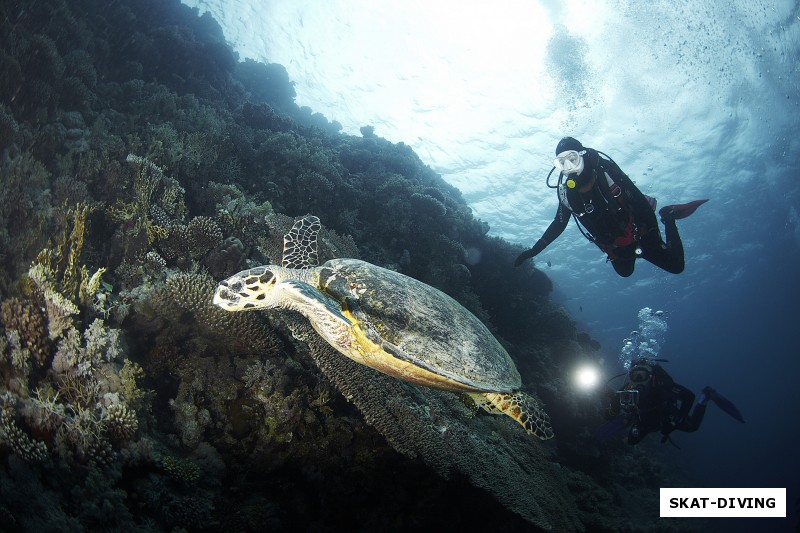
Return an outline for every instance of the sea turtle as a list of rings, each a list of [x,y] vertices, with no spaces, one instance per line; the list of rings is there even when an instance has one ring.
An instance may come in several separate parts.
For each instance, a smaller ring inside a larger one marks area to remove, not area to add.
[[[480,320],[452,298],[433,287],[405,275],[356,259],[332,259],[317,267],[317,236],[322,224],[316,216],[307,215],[296,222],[285,236],[282,265],[265,265],[240,272],[219,283],[212,302],[230,312],[274,308],[291,309],[304,315],[322,338],[341,353],[357,362],[389,375],[417,384],[450,391],[465,392],[487,412],[511,416],[529,433],[546,440],[553,436],[548,416],[533,397],[520,391],[521,378],[510,356]]]

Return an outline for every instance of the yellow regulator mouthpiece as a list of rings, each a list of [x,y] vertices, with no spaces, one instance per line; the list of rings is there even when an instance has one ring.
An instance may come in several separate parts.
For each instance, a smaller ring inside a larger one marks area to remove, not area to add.
[[[567,179],[565,183],[568,188],[572,189],[576,187],[576,183],[574,179],[570,178],[571,179]]]

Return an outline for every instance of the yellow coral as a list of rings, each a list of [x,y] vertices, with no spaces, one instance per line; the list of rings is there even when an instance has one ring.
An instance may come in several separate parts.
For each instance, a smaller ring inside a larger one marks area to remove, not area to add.
[[[106,212],[111,219],[118,222],[132,225],[131,232],[137,234],[141,231],[146,231],[148,238],[148,244],[167,237],[169,232],[165,227],[158,224],[151,218],[150,213],[155,193],[167,180],[161,168],[146,158],[129,154],[126,160],[131,163],[137,165],[138,171],[134,179],[134,188],[135,198],[130,203],[119,200],[112,206],[107,208]],[[173,184],[167,184],[165,187],[164,196],[176,211],[182,208],[181,190]]]
[[[72,318],[73,315],[78,315],[80,311],[76,305],[61,294],[51,289],[47,289],[43,292],[48,319],[48,329],[50,339],[55,340],[62,336],[63,332],[73,327]]]
[[[134,181],[134,189],[136,194],[135,205],[135,210],[137,217],[137,229],[143,229],[147,232],[149,244],[167,237],[168,233],[167,229],[155,223],[150,216],[150,210],[154,195],[165,178],[162,169],[147,159],[130,153],[126,160],[139,166],[139,171]]]
[[[138,428],[138,420],[136,416],[136,412],[123,404],[112,404],[107,408],[107,412],[103,420],[106,430],[114,437],[120,439],[130,439],[135,433]]]
[[[79,292],[81,302],[85,305],[92,303],[95,296],[101,287],[102,276],[106,271],[105,266],[100,268],[89,278],[88,271],[84,266],[81,270],[81,277],[82,279]]]
[[[67,218],[71,218],[71,230],[65,228],[58,241],[53,247],[46,248],[40,252],[29,269],[28,276],[45,300],[51,339],[57,338],[72,325],[71,316],[79,314],[79,310],[73,301],[89,302],[99,288],[105,268],[100,268],[90,277],[86,265],[78,267],[85,239],[87,218],[92,208],[87,204],[79,204],[67,211]]]
[[[71,212],[73,216],[73,227],[69,238],[62,242],[59,251],[59,256],[63,257],[65,252],[64,248],[68,247],[69,251],[67,257],[67,261],[62,276],[62,280],[63,292],[69,295],[74,295],[78,292],[79,283],[78,274],[79,270],[78,265],[84,242],[86,230],[86,220],[90,210],[88,205],[84,204],[78,204]]]
[[[119,373],[120,383],[120,392],[125,399],[130,403],[134,405],[138,405],[143,397],[145,392],[138,388],[137,381],[144,377],[144,372],[142,368],[139,364],[126,359],[122,368]]]

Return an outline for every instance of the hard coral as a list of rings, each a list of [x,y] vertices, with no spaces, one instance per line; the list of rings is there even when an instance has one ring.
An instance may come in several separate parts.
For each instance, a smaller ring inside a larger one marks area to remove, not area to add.
[[[33,439],[23,431],[16,423],[14,417],[14,413],[13,402],[7,393],[0,400],[0,444],[5,444],[11,448],[13,452],[23,458],[26,462],[33,463],[44,462],[48,457],[47,447],[43,442]]]
[[[72,317],[79,314],[79,310],[76,305],[55,289],[54,273],[49,268],[42,264],[33,264],[28,272],[28,276],[34,283],[44,299],[48,322],[48,329],[50,340],[56,340],[72,327]]]
[[[135,411],[120,403],[116,403],[111,405],[107,408],[104,420],[104,424],[106,429],[112,437],[123,440],[131,439],[138,428],[138,420]]]
[[[174,225],[169,230],[169,235],[159,243],[159,247],[165,259],[172,261],[180,259],[186,260],[191,259],[199,259],[222,242],[223,238],[222,231],[216,222],[210,217],[200,216],[192,219],[188,225]]]
[[[28,300],[22,300],[18,298],[12,298],[2,302],[0,306],[0,322],[7,332],[16,331],[19,336],[21,346],[29,350],[35,366],[42,367],[46,364],[51,353],[51,346],[48,336],[48,330],[44,315],[38,307]]]
[[[200,469],[196,463],[190,460],[167,455],[162,458],[161,464],[170,477],[182,483],[189,485],[195,484],[200,478],[201,473]]]
[[[439,200],[428,194],[419,193],[415,193],[410,196],[411,204],[415,211],[429,216],[435,219],[442,217],[444,217],[447,212],[446,206]]]
[[[203,260],[203,264],[208,268],[211,275],[216,279],[220,279],[225,278],[243,269],[244,267],[244,256],[245,248],[242,242],[237,238],[232,236],[227,238],[215,247]]]
[[[157,312],[177,325],[181,322],[183,313],[187,313],[194,318],[196,329],[191,332],[194,337],[206,335],[208,341],[225,342],[227,349],[257,353],[270,353],[280,346],[281,342],[274,333],[258,315],[245,313],[229,313],[211,304],[212,298],[217,282],[207,274],[200,272],[178,272],[168,276],[163,288],[155,292],[153,303]]]
[[[4,441],[8,443],[13,451],[28,463],[37,463],[44,462],[48,457],[46,445],[43,442],[32,439],[13,423],[13,421],[4,416],[0,416],[0,442]]]

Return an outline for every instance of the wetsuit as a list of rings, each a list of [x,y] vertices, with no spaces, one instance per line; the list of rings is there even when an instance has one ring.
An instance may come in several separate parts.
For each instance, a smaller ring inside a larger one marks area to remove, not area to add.
[[[690,415],[690,410],[695,400],[695,394],[682,385],[675,383],[663,368],[656,366],[654,370],[654,376],[652,384],[647,387],[637,387],[640,391],[637,417],[631,426],[628,435],[628,444],[638,444],[648,433],[659,431],[666,437],[673,431],[695,432],[702,422],[705,414],[706,406],[705,402],[696,404]],[[616,394],[611,407],[612,414],[620,411],[619,398]]]
[[[583,174],[587,172],[595,174],[595,183],[588,192],[582,193],[575,188],[571,190],[562,184],[559,189],[560,201],[555,218],[543,235],[526,255],[530,257],[537,255],[560,235],[566,227],[573,212],[598,247],[606,252],[615,270],[620,276],[627,277],[633,273],[636,258],[640,257],[671,273],[681,273],[684,268],[684,251],[675,221],[672,217],[665,220],[666,243],[661,237],[654,211],[647,199],[614,162],[601,157],[595,150],[587,149]],[[605,176],[606,172],[613,182],[609,185]],[[638,247],[642,255],[635,254]]]

